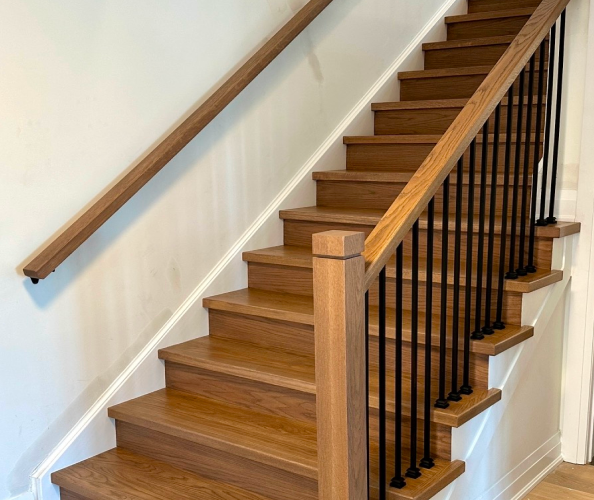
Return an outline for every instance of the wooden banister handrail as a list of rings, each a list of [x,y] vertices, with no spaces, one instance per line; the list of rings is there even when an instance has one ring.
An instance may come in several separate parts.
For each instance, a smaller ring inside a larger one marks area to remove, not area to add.
[[[530,59],[548,33],[567,5],[570,0],[543,0],[536,10],[460,113],[410,180],[366,240],[364,255],[366,265],[365,288],[369,288],[398,246],[425,209],[430,201],[470,144]]]
[[[151,179],[201,131],[287,47],[333,0],[310,0],[302,9],[269,40],[193,113],[116,184],[30,262],[23,269],[25,275],[35,279],[44,279],[71,254]]]

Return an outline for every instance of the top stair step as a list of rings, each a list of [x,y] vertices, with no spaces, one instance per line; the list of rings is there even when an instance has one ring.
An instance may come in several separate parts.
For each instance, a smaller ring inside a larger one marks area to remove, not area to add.
[[[52,474],[52,481],[64,490],[89,500],[107,500],[112,499],[145,500],[268,500],[262,496],[237,487],[204,478],[173,466],[121,449],[116,448]]]

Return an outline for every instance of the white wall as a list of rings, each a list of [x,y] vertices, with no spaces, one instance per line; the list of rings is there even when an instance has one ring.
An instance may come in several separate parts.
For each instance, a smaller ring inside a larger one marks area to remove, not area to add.
[[[78,422],[88,423],[93,416],[84,413],[103,396],[102,404],[110,401],[105,392],[114,383],[129,380],[117,398],[125,399],[162,384],[163,372],[155,355],[132,372],[129,365],[157,337],[166,344],[206,334],[206,316],[198,301],[200,296],[245,286],[246,275],[237,253],[243,243],[259,246],[281,242],[280,222],[272,215],[281,193],[297,188],[283,204],[313,203],[313,181],[296,182],[306,163],[377,80],[390,68],[445,0],[342,0],[333,4],[223,113],[160,174],[44,282],[34,287],[21,273],[22,265],[174,126],[302,5],[306,0],[139,1],[7,0],[0,3],[0,214],[0,321],[2,362],[0,368],[0,500],[14,497],[29,488],[29,476]],[[105,432],[80,434],[78,441],[61,444],[71,457],[83,457],[112,443],[112,424],[105,415],[97,424]],[[342,168],[343,148],[335,137],[319,168]],[[268,221],[254,239],[249,231],[257,221]],[[393,97],[398,85],[393,79],[382,90]],[[368,112],[356,122],[371,132]],[[420,63],[420,52],[408,60],[410,70]],[[213,287],[208,280],[228,264]]]
[[[572,248],[576,238],[572,236],[554,242],[554,269],[564,269],[564,281],[523,296],[522,323],[535,326],[534,337],[489,360],[489,385],[502,389],[502,400],[486,411],[454,431],[452,436],[453,458],[466,460],[466,473],[432,500],[520,500],[541,477],[562,460],[560,423],[562,399],[562,375],[564,324],[569,288],[571,282]]]
[[[587,90],[583,103],[583,118],[580,128],[574,131],[574,140],[579,141],[580,151],[578,170],[576,217],[581,223],[581,232],[577,240],[574,259],[574,277],[572,282],[565,351],[564,407],[562,424],[563,436],[563,455],[565,460],[581,464],[590,462],[593,456],[592,447],[594,423],[592,419],[592,395],[594,375],[594,308],[592,307],[594,290],[594,204],[592,195],[594,183],[594,98],[592,91],[594,84],[594,9],[590,7],[589,16],[587,11],[583,11],[583,23],[589,23],[589,36],[583,40],[580,50],[583,54],[582,71],[585,75],[584,86]]]

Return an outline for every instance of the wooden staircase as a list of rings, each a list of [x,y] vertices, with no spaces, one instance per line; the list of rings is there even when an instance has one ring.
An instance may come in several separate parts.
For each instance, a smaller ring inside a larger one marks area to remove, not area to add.
[[[147,499],[294,500],[317,499],[316,386],[315,378],[312,249],[312,234],[334,229],[360,231],[369,234],[537,7],[538,0],[469,0],[469,14],[446,18],[448,41],[424,44],[426,70],[400,73],[401,102],[375,104],[375,136],[346,138],[346,170],[317,172],[312,176],[317,183],[317,206],[280,211],[284,226],[284,245],[244,253],[250,287],[203,300],[209,311],[210,335],[161,350],[158,355],[165,363],[166,388],[111,408],[108,415],[116,421],[117,448],[53,474],[64,500]],[[444,409],[432,408],[431,419],[436,465],[416,480],[408,480],[405,489],[389,489],[389,499],[429,499],[464,472],[464,462],[451,459],[451,428],[460,426],[499,401],[502,391],[488,386],[489,359],[533,336],[533,328],[521,325],[522,295],[562,280],[562,271],[551,270],[553,240],[579,232],[579,223],[560,223],[536,229],[535,257],[539,272],[504,283],[504,329],[471,344],[471,379],[474,393]],[[371,484],[377,484],[378,466],[374,461],[377,436],[377,364],[372,361],[377,347],[377,291],[370,287],[371,412]],[[433,278],[435,316],[433,331],[439,331],[438,308],[442,276],[436,271]],[[411,259],[404,254],[405,305],[410,301]],[[388,264],[388,303],[394,303],[394,261]],[[410,340],[410,309],[403,313],[404,341]],[[410,394],[404,393],[404,418],[411,419]],[[388,327],[388,356],[393,356],[394,330]],[[503,101],[502,124],[504,128],[507,105],[513,105],[517,114],[518,103]],[[427,278],[423,261],[419,277],[422,294]],[[435,232],[454,231],[454,226],[442,227],[437,216]],[[463,245],[468,231],[478,231],[478,216],[474,227],[463,226]],[[420,350],[424,349],[424,320],[420,318]],[[405,378],[410,362],[410,352],[404,347]],[[431,355],[437,359],[440,344],[433,341]],[[495,243],[501,231],[500,220],[495,227]],[[388,413],[394,410],[394,400],[387,399]],[[455,175],[452,175],[452,200],[456,193]],[[451,265],[448,286],[455,284]],[[509,181],[499,174],[498,185]],[[436,237],[436,256],[442,238]],[[422,217],[421,234],[427,228]]]

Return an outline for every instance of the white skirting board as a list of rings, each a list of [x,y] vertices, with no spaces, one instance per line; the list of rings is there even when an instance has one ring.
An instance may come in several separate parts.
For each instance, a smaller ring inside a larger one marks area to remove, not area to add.
[[[32,498],[36,500],[59,500],[58,488],[51,484],[51,472],[55,471],[113,447],[115,443],[115,431],[113,423],[107,416],[107,407],[151,391],[163,386],[163,368],[157,357],[157,349],[170,345],[175,332],[183,329],[202,312],[201,303],[205,296],[224,291],[230,273],[245,272],[241,259],[242,251],[262,245],[262,241],[271,240],[270,233],[282,234],[282,228],[278,221],[278,209],[302,206],[311,202],[314,187],[311,178],[312,171],[333,168],[344,163],[344,148],[341,137],[350,134],[369,134],[372,129],[373,116],[370,107],[372,102],[397,100],[398,90],[397,72],[420,69],[423,60],[421,47],[423,43],[441,40],[445,37],[444,16],[465,13],[466,0],[447,0],[440,9],[344,119],[272,202],[253,223],[151,340],[36,469],[31,476]]]

